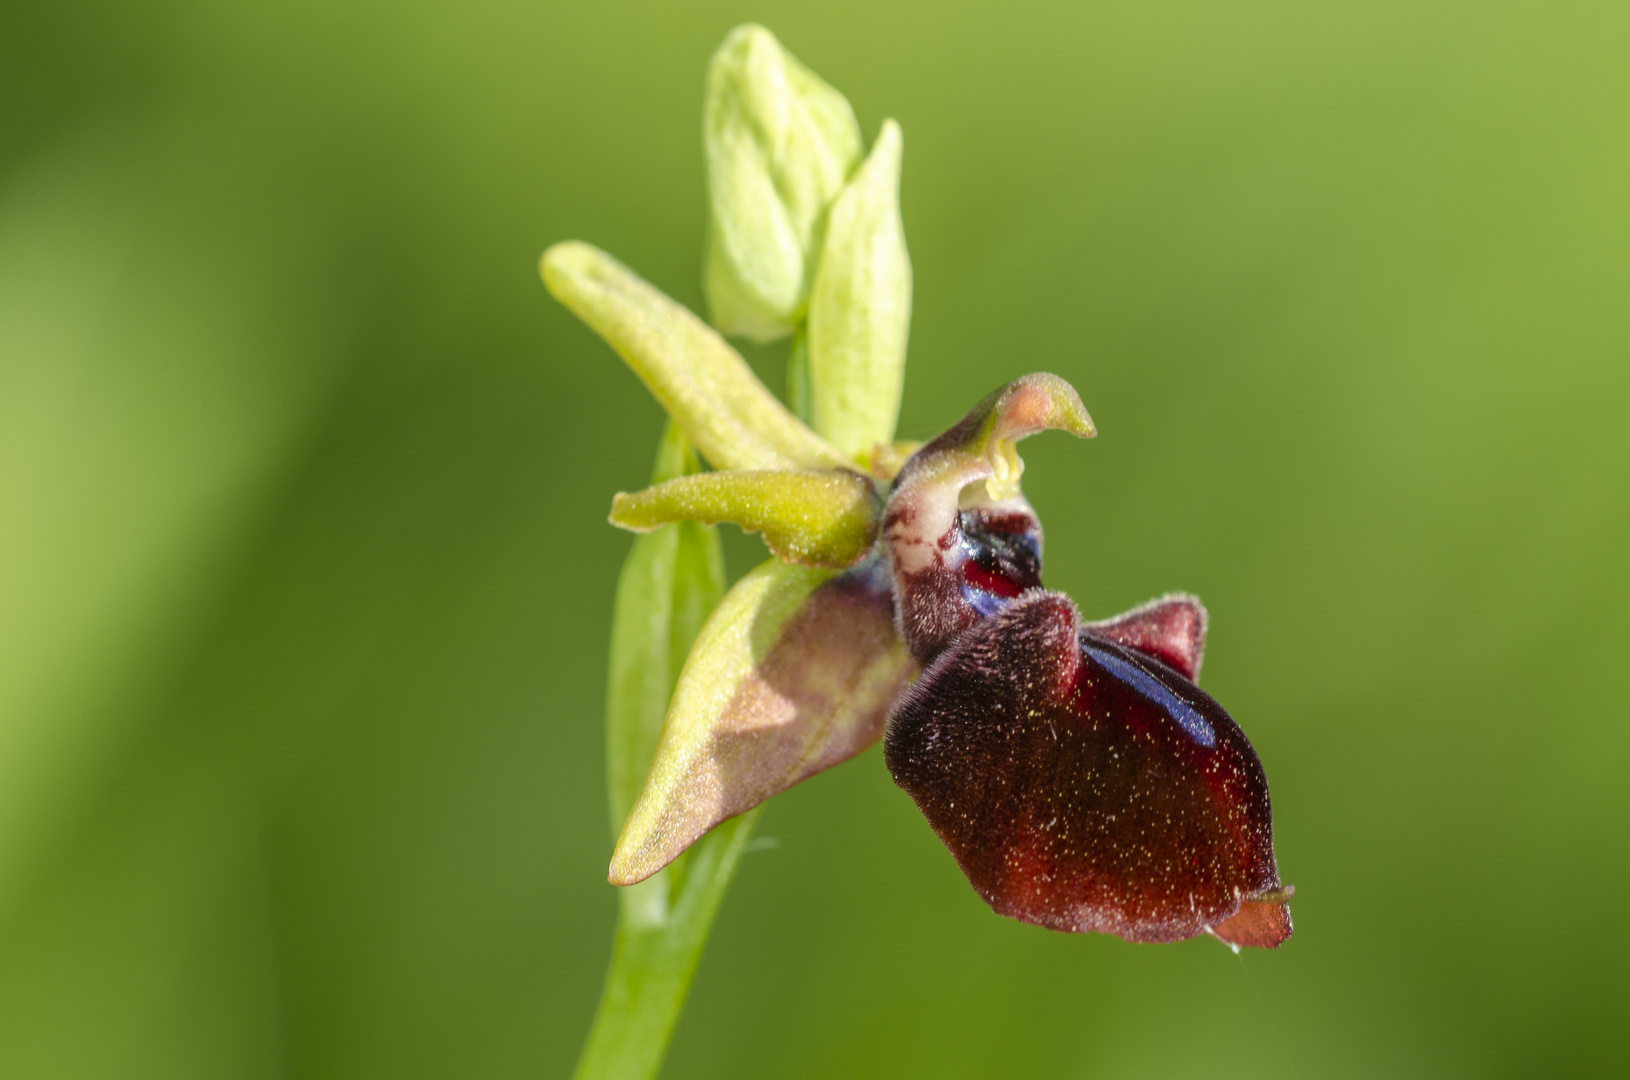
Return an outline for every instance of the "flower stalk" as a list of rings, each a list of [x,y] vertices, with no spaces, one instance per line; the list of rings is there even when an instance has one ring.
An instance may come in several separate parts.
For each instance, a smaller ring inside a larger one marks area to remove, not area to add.
[[[710,211],[704,277],[711,327],[598,248],[571,241],[546,251],[540,269],[549,291],[611,345],[671,415],[648,489],[614,498],[611,523],[639,533],[620,576],[614,612],[607,711],[609,800],[616,845],[608,877],[621,887],[613,953],[597,1014],[577,1068],[579,1079],[655,1076],[705,941],[764,798],[877,742],[888,706],[903,690],[915,668],[892,628],[891,600],[874,575],[833,576],[873,555],[884,495],[869,467],[889,475],[905,457],[893,447],[910,310],[910,269],[898,207],[901,132],[888,121],[869,156],[848,100],[790,55],[766,29],[746,25],[729,34],[711,62],[703,114]],[[789,410],[763,387],[722,334],[763,342],[789,337]],[[726,593],[715,525],[723,521],[761,534],[773,556]]]
[[[721,826],[659,874],[621,891],[613,952],[597,1014],[574,1074],[581,1080],[636,1080],[656,1074],[711,926],[757,816],[749,813]],[[643,785],[678,674],[696,636],[724,593],[724,568],[716,529],[695,521],[676,521],[637,536],[622,569],[615,598],[606,715],[609,808],[615,836]],[[688,439],[671,423],[661,439],[652,476],[655,485],[698,473],[699,462]]]
[[[1042,584],[1042,525],[1023,494],[1017,441],[1051,428],[1091,439],[1097,430],[1074,388],[1059,376],[1037,372],[1009,381],[928,444],[895,444],[910,318],[912,277],[899,208],[902,132],[889,120],[867,152],[847,102],[760,27],[733,30],[711,61],[703,123],[710,199],[705,279],[711,326],[602,251],[580,241],[555,244],[541,259],[544,284],[622,357],[671,416],[648,489],[615,495],[609,521],[638,534],[619,580],[613,626],[607,713],[608,786],[615,842],[607,879],[622,890],[611,966],[577,1076],[641,1080],[657,1073],[708,933],[764,800],[885,740],[885,762],[981,895],[997,913],[1058,930],[1109,932],[1134,941],[1180,941],[1206,932],[1234,946],[1276,947],[1290,936],[1289,887],[1278,878],[1265,773],[1242,729],[1197,684],[1207,616],[1196,598],[1176,593],[1112,619],[1085,623],[1071,599]],[[724,335],[789,341],[789,410],[755,376]],[[762,535],[771,557],[726,590],[715,525],[726,521]]]

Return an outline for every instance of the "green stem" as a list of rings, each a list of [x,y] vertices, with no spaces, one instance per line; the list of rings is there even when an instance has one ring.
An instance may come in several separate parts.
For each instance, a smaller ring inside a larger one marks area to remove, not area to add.
[[[579,1080],[645,1080],[656,1075],[714,919],[752,829],[756,811],[722,823],[667,868],[642,883],[619,890],[619,911],[612,956],[598,1010],[575,1073]],[[606,718],[609,807],[614,831],[618,830],[638,795],[656,747],[674,685],[693,640],[724,592],[724,569],[716,530],[690,521],[666,525],[636,539],[620,575],[614,607]],[[659,447],[652,483],[699,471],[694,449],[671,423]]]
[[[668,867],[644,882],[621,889],[613,951],[597,1012],[574,1074],[575,1080],[648,1080],[657,1074],[711,927],[758,816],[756,809],[722,823]],[[613,830],[620,829],[652,759],[675,681],[697,632],[724,592],[724,573],[717,535],[712,528],[688,521],[665,526],[637,538],[622,570],[614,609],[607,707],[608,788]],[[671,422],[659,446],[652,484],[700,470],[694,449]],[[807,332],[800,324],[789,354],[789,395],[794,413],[807,420],[810,401]]]
[[[645,1080],[656,1075],[715,916],[758,816],[756,810],[722,823],[671,866],[645,882],[623,889],[612,959],[598,1011],[575,1074],[577,1080]]]
[[[809,424],[812,399],[811,375],[807,323],[799,323],[794,334],[788,360],[787,398],[789,409],[801,420]]]

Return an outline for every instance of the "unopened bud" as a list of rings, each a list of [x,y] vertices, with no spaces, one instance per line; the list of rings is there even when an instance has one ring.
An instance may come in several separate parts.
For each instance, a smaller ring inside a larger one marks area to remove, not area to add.
[[[708,179],[710,217],[704,282],[712,321],[723,332],[762,342],[788,336],[806,310],[826,212],[861,159],[863,146],[858,125],[847,99],[789,54],[767,29],[750,24],[733,30],[713,56],[708,75],[704,113],[704,148]]]

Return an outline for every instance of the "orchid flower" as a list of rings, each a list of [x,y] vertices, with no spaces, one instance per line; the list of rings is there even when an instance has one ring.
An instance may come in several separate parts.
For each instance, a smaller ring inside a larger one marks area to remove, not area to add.
[[[658,584],[619,597],[612,686],[644,686],[644,721],[637,705],[611,708],[613,812],[618,833],[607,877],[634,897],[707,835],[796,783],[885,741],[884,760],[984,900],[999,913],[1056,930],[1109,932],[1133,941],[1175,941],[1207,932],[1234,946],[1276,947],[1291,933],[1287,888],[1277,875],[1266,774],[1239,725],[1197,685],[1207,617],[1197,598],[1175,593],[1108,620],[1084,623],[1070,598],[1042,587],[1042,526],[1022,491],[1018,440],[1051,428],[1089,439],[1097,432],[1076,391],[1059,376],[1039,372],[1010,380],[924,446],[895,442],[913,285],[899,209],[902,132],[888,120],[867,153],[849,104],[760,27],[741,27],[726,39],[710,66],[704,129],[711,206],[705,279],[712,326],[600,250],[576,241],[550,247],[540,265],[548,290],[614,348],[669,414],[671,425],[651,488],[613,497],[611,524],[668,540],[667,553],[637,546],[623,580]],[[720,583],[712,526],[725,521],[762,535],[771,557],[736,583],[686,637],[690,649],[672,678],[677,570],[687,556]],[[765,341],[790,338],[789,409],[759,381],[724,333]],[[607,1009],[636,991],[612,980],[579,1075],[610,1075]],[[661,927],[685,898],[669,889],[623,909],[628,926]],[[707,864],[727,881],[745,833]],[[722,883],[698,909],[710,920]]]

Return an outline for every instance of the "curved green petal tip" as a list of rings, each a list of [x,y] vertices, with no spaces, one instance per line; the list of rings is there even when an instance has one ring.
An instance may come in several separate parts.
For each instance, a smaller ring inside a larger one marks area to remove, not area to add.
[[[768,547],[783,562],[836,569],[852,566],[865,556],[876,539],[882,504],[872,480],[847,470],[818,471],[730,471],[684,476],[633,494],[617,493],[609,520],[619,527],[642,532],[673,521],[690,519],[712,524],[731,522],[750,532],[761,532]]]
[[[976,406],[975,413],[986,406],[990,411],[980,427],[979,447],[990,464],[992,472],[986,483],[991,497],[998,500],[1017,496],[1024,465],[1015,447],[1019,440],[1047,429],[1063,430],[1082,438],[1096,437],[1096,429],[1077,392],[1066,380],[1049,373],[1034,373],[1014,380]]]
[[[1064,378],[1048,373],[1035,373],[1016,378],[982,400],[958,423],[922,447],[902,469],[897,485],[954,485],[962,487],[984,479],[991,500],[999,501],[1018,497],[1024,465],[1016,450],[1017,441],[1046,429],[1063,430],[1082,438],[1093,438],[1097,431],[1077,392]]]
[[[603,251],[583,242],[569,241],[554,245],[541,256],[540,271],[548,291],[610,344],[639,377],[706,458],[716,467],[734,469],[832,468],[847,464],[845,457],[798,419],[758,380],[741,356],[711,327]]]
[[[1082,438],[1095,437],[1096,430],[1092,420],[1074,387],[1061,377],[1050,373],[1040,372],[1018,377],[988,396],[970,411],[969,419],[977,418],[979,435],[986,441],[993,439],[1014,441],[1047,429],[1063,430]]]

